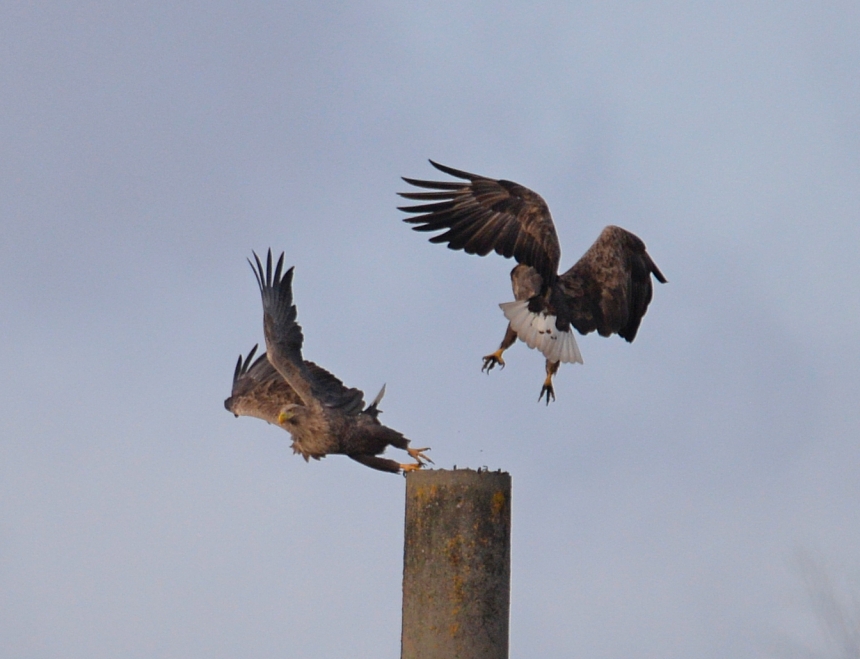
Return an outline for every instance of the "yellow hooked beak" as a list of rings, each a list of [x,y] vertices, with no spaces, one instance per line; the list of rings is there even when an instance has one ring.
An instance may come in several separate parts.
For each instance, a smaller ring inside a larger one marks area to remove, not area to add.
[[[292,412],[281,411],[278,417],[278,424],[283,425],[288,421],[294,417],[294,413]]]

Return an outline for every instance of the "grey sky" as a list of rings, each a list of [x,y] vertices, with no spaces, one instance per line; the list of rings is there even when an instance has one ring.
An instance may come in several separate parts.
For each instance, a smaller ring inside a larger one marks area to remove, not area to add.
[[[287,434],[254,419],[235,419],[222,408],[237,355],[262,340],[260,300],[246,257],[272,246],[296,266],[294,286],[307,355],[371,397],[387,382],[383,421],[431,450],[437,464],[510,470],[514,487],[512,657],[777,657],[789,646],[819,643],[793,560],[800,548],[857,572],[860,537],[860,346],[860,6],[847,2],[448,3],[215,3],[6,3],[0,12],[0,354],[5,374],[0,385],[0,657],[222,657],[398,657],[403,481],[336,456],[308,466],[290,453]],[[509,260],[471,257],[430,244],[400,221],[395,193],[406,189],[399,176],[433,177],[427,158],[484,175],[512,179],[540,193],[553,209],[567,269],[609,222],[640,234],[670,283],[659,287],[634,344],[591,336],[579,340],[585,365],[562,367],[556,381],[557,404],[538,405],[543,359],[520,343],[507,354],[507,369],[483,376],[480,357],[496,348],[506,324],[497,304],[510,299]]]

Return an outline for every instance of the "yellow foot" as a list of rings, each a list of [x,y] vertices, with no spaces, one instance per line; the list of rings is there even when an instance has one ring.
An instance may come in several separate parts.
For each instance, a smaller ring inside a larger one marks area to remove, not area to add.
[[[419,467],[423,465],[425,461],[434,464],[432,460],[423,453],[423,452],[431,449],[427,447],[425,448],[408,448],[406,449],[409,455],[419,463]]]
[[[547,377],[544,383],[539,396],[539,403],[546,395],[546,406],[552,401],[550,400],[555,401],[555,397],[554,390],[552,382],[551,377]]]
[[[420,470],[424,465],[420,463],[401,464],[399,465],[402,473],[405,474],[409,472],[416,471]]]
[[[487,372],[488,374],[498,364],[502,370],[505,366],[505,362],[502,357],[504,350],[501,348],[491,354],[483,357],[483,363],[482,372]]]

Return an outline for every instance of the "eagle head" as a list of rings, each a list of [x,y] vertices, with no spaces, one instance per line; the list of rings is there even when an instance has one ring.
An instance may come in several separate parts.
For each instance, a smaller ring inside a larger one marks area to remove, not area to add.
[[[285,427],[299,425],[306,411],[304,406],[296,404],[288,404],[281,408],[278,417],[278,424]]]

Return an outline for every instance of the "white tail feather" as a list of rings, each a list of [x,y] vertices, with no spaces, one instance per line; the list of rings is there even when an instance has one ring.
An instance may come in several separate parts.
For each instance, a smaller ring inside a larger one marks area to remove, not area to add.
[[[557,329],[555,316],[532,312],[528,310],[528,301],[515,301],[500,304],[501,309],[519,338],[531,348],[538,349],[548,360],[566,363],[583,363],[582,357],[577,344],[572,330],[562,332]]]

